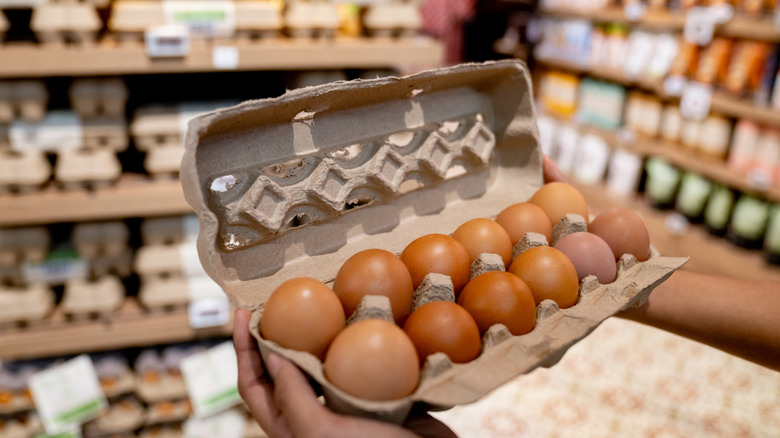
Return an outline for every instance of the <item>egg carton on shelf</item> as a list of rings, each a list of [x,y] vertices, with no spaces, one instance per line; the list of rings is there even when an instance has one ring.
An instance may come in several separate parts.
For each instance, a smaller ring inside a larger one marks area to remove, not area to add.
[[[403,38],[413,37],[418,35],[423,23],[419,0],[394,0],[386,3],[378,3],[368,6],[363,19],[364,26],[372,37],[386,38],[395,36]]]
[[[40,121],[44,116],[49,97],[48,91],[43,81],[31,80],[25,80],[21,81],[0,81],[0,123],[9,123],[18,118],[33,122]]]
[[[165,18],[162,2],[149,0],[117,0],[113,2],[111,14],[107,22],[107,26],[111,33],[117,37],[120,42],[142,42],[147,28],[164,24]]]
[[[124,119],[126,102],[128,97],[128,91],[124,81],[120,78],[109,78],[105,79],[78,79],[73,81],[69,89],[69,96],[72,108],[79,114],[82,119],[87,120],[101,117],[112,120],[117,119]]]
[[[176,345],[167,347],[162,351],[155,349],[148,349],[142,352],[135,361],[134,368],[137,376],[137,384],[136,393],[140,399],[147,403],[185,399],[187,395],[186,386],[180,370],[180,364],[183,359],[205,349],[197,344],[191,345]]]
[[[136,386],[136,378],[127,361],[126,357],[120,353],[100,353],[91,356],[91,358],[104,395],[109,399],[134,393]]]
[[[130,133],[138,150],[146,153],[144,167],[151,175],[170,175],[177,174],[180,162],[184,152],[181,122],[178,109],[174,106],[153,105],[141,108],[137,110],[130,125]]]
[[[0,325],[9,325],[22,322],[32,324],[43,319],[53,311],[55,304],[55,294],[50,288],[41,284],[29,284],[31,285],[14,287],[0,286]]]
[[[39,436],[43,431],[43,426],[34,410],[17,415],[13,415],[0,421],[0,435],[4,438],[27,438]]]
[[[102,277],[108,275],[113,275],[122,278],[127,278],[133,274],[133,263],[134,253],[131,248],[127,248],[124,252],[116,256],[111,256],[105,255],[89,260],[89,275],[96,277]]]
[[[47,158],[45,153],[38,151],[23,152],[7,151],[0,151],[0,194],[30,193],[41,190],[51,179],[52,175],[52,170],[51,165]]]
[[[197,216],[193,214],[184,215],[143,219],[141,226],[141,237],[143,245],[151,246],[180,244],[186,241],[194,242],[196,240],[199,227]]]
[[[181,399],[179,400],[169,400],[156,402],[149,404],[146,410],[144,421],[144,426],[153,426],[167,423],[182,422],[189,418],[192,412],[192,407],[190,403],[187,399]]]
[[[84,435],[97,436],[105,435],[112,436],[123,433],[132,432],[143,425],[146,412],[146,410],[140,401],[135,396],[125,396],[111,402],[110,403],[107,411],[95,419],[90,421],[83,425],[83,429]]]
[[[90,260],[105,256],[110,257],[122,257],[126,252],[129,247],[130,230],[124,221],[119,220],[117,221],[93,222],[86,222],[80,223],[74,226],[71,237],[72,243],[81,258]]]
[[[81,45],[93,44],[97,41],[98,34],[103,25],[95,6],[85,3],[66,1],[46,2],[33,6],[30,27],[35,33],[41,43],[46,44],[63,44],[70,42]]]
[[[235,10],[235,24],[236,38],[244,40],[272,40],[280,36],[282,30],[284,25],[281,8],[277,1],[266,0],[237,0],[234,2]]]
[[[487,346],[475,361],[454,365],[443,353],[423,367],[419,384],[410,396],[390,401],[367,401],[342,392],[325,378],[320,361],[312,355],[285,349],[260,337],[258,326],[264,304],[277,286],[290,279],[306,275],[328,284],[347,258],[364,249],[379,248],[398,254],[414,239],[427,234],[451,232],[470,219],[493,218],[511,203],[528,200],[543,183],[542,164],[529,72],[523,62],[510,60],[454,66],[405,77],[346,82],[293,90],[277,98],[253,101],[198,117],[191,122],[181,175],[186,198],[201,218],[199,249],[205,270],[220,284],[234,306],[254,311],[249,327],[265,359],[271,351],[289,358],[321,386],[327,405],[335,411],[401,423],[415,404],[427,409],[444,409],[475,401],[512,379],[538,367],[553,365],[569,347],[590,333],[606,318],[645,299],[652,290],[686,261],[656,256],[643,263],[626,263],[615,283],[589,289],[575,306],[563,310],[544,304],[537,310],[541,318],[533,332],[513,337],[503,325],[495,325],[484,337]]]
[[[108,275],[94,280],[89,280],[73,278],[66,281],[62,300],[58,308],[67,316],[78,319],[87,318],[94,315],[102,315],[106,316],[119,309],[125,300],[126,292],[124,286],[118,277]]]
[[[19,362],[21,363],[0,364],[0,415],[4,415],[26,411],[34,409],[34,405],[31,394],[27,385],[28,378],[35,372],[42,370],[42,367],[33,362]]]
[[[54,172],[54,179],[64,190],[80,190],[89,189],[94,190],[109,187],[118,181],[122,173],[122,166],[114,151],[107,149],[67,149],[58,152]]]
[[[138,438],[182,438],[184,435],[181,423],[174,423],[170,424],[165,424],[143,427],[138,434]]]
[[[51,242],[51,235],[49,231],[46,227],[26,227],[22,228],[14,228],[0,229],[0,266],[7,267],[17,267],[23,263],[38,263],[44,260],[48,253]]]
[[[290,0],[286,2],[286,9],[284,15],[286,28],[289,34],[294,38],[325,38],[330,39],[335,38],[337,30],[340,25],[338,6],[334,3],[322,0]]]

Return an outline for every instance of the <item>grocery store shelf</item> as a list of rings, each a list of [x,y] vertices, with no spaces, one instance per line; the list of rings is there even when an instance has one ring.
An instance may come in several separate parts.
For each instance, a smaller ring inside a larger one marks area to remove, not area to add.
[[[646,12],[639,20],[630,20],[624,13],[623,8],[612,8],[602,8],[591,10],[547,10],[542,13],[546,16],[565,18],[580,18],[602,23],[618,23],[659,30],[665,30],[682,31],[685,26],[685,12],[655,11],[651,10]],[[769,41],[780,41],[780,31],[775,26],[771,17],[754,17],[737,14],[728,21],[716,27],[716,34],[728,37]]]
[[[682,268],[709,274],[751,279],[780,281],[780,267],[767,264],[761,251],[745,249],[732,244],[722,237],[713,236],[700,226],[692,226],[683,234],[672,234],[666,230],[665,222],[669,212],[654,209],[638,198],[625,199],[611,196],[603,186],[589,186],[573,183],[585,197],[592,211],[596,213],[619,207],[629,208],[642,216],[650,234],[652,244],[665,256],[676,257],[690,257],[689,262]]]
[[[745,99],[731,96],[721,91],[714,91],[711,103],[711,111],[731,117],[750,120],[762,124],[780,127],[780,112],[771,108],[757,106]],[[548,68],[554,68],[566,70],[578,74],[585,74],[605,80],[614,82],[629,87],[637,87],[653,93],[660,99],[665,100],[676,100],[676,98],[669,96],[663,91],[661,83],[647,80],[634,80],[627,77],[619,71],[604,69],[592,68],[563,60],[551,59],[537,59],[536,62]]]
[[[10,226],[55,223],[60,222],[82,221],[184,214],[191,212],[191,208],[185,201],[180,183],[177,179],[163,180],[153,180],[140,175],[125,175],[115,186],[90,191],[84,190],[65,191],[55,187],[50,187],[41,191],[24,194],[0,195],[0,226],[5,227]]]
[[[269,70],[371,68],[404,67],[408,66],[429,67],[440,66],[444,58],[443,44],[429,38],[419,37],[412,39],[339,39],[328,41],[281,39],[269,41],[233,41],[211,45],[204,42],[193,42],[189,55],[179,58],[149,58],[141,42],[121,43],[106,41],[92,45],[56,47],[31,44],[8,44],[0,47],[4,58],[15,61],[0,63],[0,77],[86,76],[165,73],[181,73],[235,70]],[[219,64],[221,68],[215,66],[214,51],[215,47],[235,47],[238,56],[237,65]]]
[[[53,315],[46,321],[29,325],[23,328],[0,328],[0,359],[27,359],[133,347],[187,341],[198,339],[230,335],[232,328],[232,322],[224,326],[205,329],[194,329],[189,325],[187,308],[177,309],[172,311],[144,312],[129,298],[123,308],[113,315],[96,320],[76,321],[68,321],[61,315]]]

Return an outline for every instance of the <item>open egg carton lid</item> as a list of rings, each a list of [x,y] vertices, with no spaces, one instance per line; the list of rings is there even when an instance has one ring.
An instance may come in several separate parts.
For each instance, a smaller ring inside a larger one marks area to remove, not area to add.
[[[277,286],[292,278],[306,276],[330,283],[346,259],[363,249],[380,248],[398,254],[414,239],[430,233],[448,234],[468,220],[480,217],[493,218],[510,204],[526,201],[544,182],[531,84],[527,67],[518,60],[462,65],[432,70],[406,77],[345,81],[294,90],[276,98],[248,102],[202,115],[190,122],[181,173],[185,196],[200,218],[199,257],[207,273],[221,286],[235,306],[255,311],[251,331],[258,340],[264,358],[271,350],[291,359],[321,385],[327,402],[334,410],[401,423],[416,402],[435,410],[473,402],[516,376],[557,361],[568,348],[596,328],[604,319],[645,299],[652,289],[686,261],[655,256],[643,263],[625,261],[616,282],[591,288],[573,308],[554,311],[540,309],[538,326],[529,334],[513,337],[500,325],[490,329],[480,358],[465,364],[452,364],[446,357],[427,361],[417,390],[406,398],[385,402],[367,401],[345,394],[325,380],[320,361],[311,354],[284,349],[260,338],[256,325],[265,302]]]

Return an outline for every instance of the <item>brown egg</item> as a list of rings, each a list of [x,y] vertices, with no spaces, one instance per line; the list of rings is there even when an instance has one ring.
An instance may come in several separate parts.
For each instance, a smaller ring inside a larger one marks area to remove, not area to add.
[[[597,235],[587,232],[576,232],[568,235],[558,240],[553,247],[564,253],[573,264],[577,272],[578,277],[580,281],[588,275],[595,275],[598,279],[599,283],[606,284],[613,282],[616,277],[616,263],[611,249],[607,243]]]
[[[577,271],[572,263],[563,252],[552,247],[544,246],[538,246],[525,251],[518,256],[509,268],[509,272],[518,276],[526,283],[531,290],[537,305],[547,298],[556,302],[560,308],[567,308],[576,304],[578,298],[579,286]]]
[[[369,400],[379,401],[400,399],[413,393],[419,381],[419,361],[414,344],[400,327],[384,320],[376,319],[367,319],[355,323],[343,330],[333,341],[326,355],[323,366],[324,375],[333,385],[350,395]]]
[[[562,182],[552,182],[544,185],[536,191],[529,201],[543,209],[550,220],[552,227],[562,218],[567,214],[579,214],[586,222],[589,218],[587,202],[577,189],[570,185]]]
[[[537,205],[529,202],[513,204],[502,211],[496,218],[496,222],[500,224],[508,233],[513,246],[523,238],[525,234],[530,232],[537,233],[544,235],[549,243],[552,239],[552,226],[549,218],[545,212]]]
[[[263,338],[274,342],[283,347],[308,352],[318,357],[322,358],[332,340],[345,327],[345,316],[341,303],[333,291],[323,283],[311,278],[294,278],[282,284],[275,290],[266,303],[260,323],[260,331]]]
[[[412,241],[403,251],[400,258],[407,267],[412,278],[414,289],[418,287],[428,273],[436,273],[450,276],[452,281],[456,296],[469,280],[471,270],[469,254],[465,247],[455,238],[441,234],[428,234]]]
[[[454,238],[463,244],[467,251],[472,263],[481,253],[488,253],[500,255],[506,267],[511,263],[513,254],[513,245],[509,236],[505,229],[495,221],[485,218],[478,218],[467,221],[456,229],[453,234]]]
[[[650,239],[646,226],[640,217],[632,211],[627,209],[616,209],[599,214],[588,226],[588,231],[600,237],[610,246],[616,261],[624,254],[632,254],[640,261],[646,261],[650,256]]]
[[[404,325],[404,330],[415,345],[421,363],[424,363],[429,355],[438,352],[443,352],[455,363],[464,363],[473,360],[480,355],[481,339],[479,329],[472,316],[462,307],[458,304],[446,301],[435,301],[424,305],[413,312]]]
[[[492,326],[499,323],[505,325],[511,334],[518,336],[529,332],[535,327],[536,313],[536,306],[532,292],[528,286],[517,276],[501,271],[492,271],[481,274],[470,281],[463,290],[458,299],[458,303],[470,313],[476,322],[482,334]]]
[[[348,259],[339,270],[333,284],[333,290],[342,303],[347,319],[355,311],[362,298],[366,295],[381,295],[389,298],[396,323],[401,324],[412,311],[412,305],[414,289],[410,273],[398,256],[385,250],[377,249],[369,249],[357,253]]]

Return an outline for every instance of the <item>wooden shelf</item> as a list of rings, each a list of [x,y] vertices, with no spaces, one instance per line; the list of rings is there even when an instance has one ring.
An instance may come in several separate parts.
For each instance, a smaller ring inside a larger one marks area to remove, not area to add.
[[[564,18],[580,18],[603,23],[615,23],[659,30],[671,30],[681,32],[685,26],[685,11],[648,11],[640,20],[634,21],[626,17],[622,8],[612,8],[602,8],[594,10],[549,10],[543,11],[543,15]],[[776,42],[780,40],[780,31],[775,27],[772,17],[754,17],[736,14],[732,19],[716,27],[716,34],[728,37]]]
[[[739,278],[780,281],[780,267],[767,264],[764,258],[764,253],[739,247],[720,237],[711,235],[702,226],[692,225],[684,235],[670,234],[666,229],[665,222],[669,212],[654,209],[638,198],[627,199],[614,197],[602,186],[589,186],[573,183],[581,192],[586,199],[592,211],[596,214],[613,208],[622,207],[629,208],[642,216],[650,234],[652,244],[665,256],[676,257],[690,257],[690,261],[682,268],[704,273]]]
[[[232,332],[232,321],[225,326],[203,329],[193,329],[189,324],[187,308],[150,312],[142,310],[132,299],[128,299],[120,310],[109,316],[104,316],[97,320],[69,321],[56,311],[47,320],[22,328],[0,328],[0,359],[14,360],[65,355],[150,345],[188,341],[223,336],[229,336]]]
[[[767,107],[760,107],[747,100],[731,96],[721,91],[716,91],[713,95],[711,106],[712,112],[740,119],[747,119],[758,123],[776,127],[780,127],[780,112]],[[661,100],[678,100],[678,98],[672,97],[663,92],[661,83],[644,80],[633,80],[618,71],[594,68],[580,65],[565,60],[545,59],[535,59],[544,67],[561,69],[576,73],[589,75],[601,79],[617,83],[627,87],[637,87],[653,93]]]
[[[92,76],[111,75],[226,71],[214,67],[213,52],[215,46],[234,46],[238,53],[238,64],[234,70],[244,71],[255,70],[272,70],[370,68],[405,67],[411,66],[426,67],[440,66],[444,59],[444,49],[442,44],[430,38],[420,37],[412,39],[338,39],[331,41],[318,41],[287,39],[268,41],[235,41],[211,45],[195,42],[188,56],[181,58],[149,58],[142,43],[118,43],[107,41],[92,45],[56,47],[26,43],[22,44],[8,44],[0,47],[4,58],[15,61],[0,63],[0,77]]]
[[[0,195],[0,227],[66,222],[184,214],[192,212],[191,207],[186,203],[180,183],[177,179],[165,180],[154,180],[138,175],[126,175],[114,186],[94,191],[65,191],[52,187],[39,192],[15,195]]]

